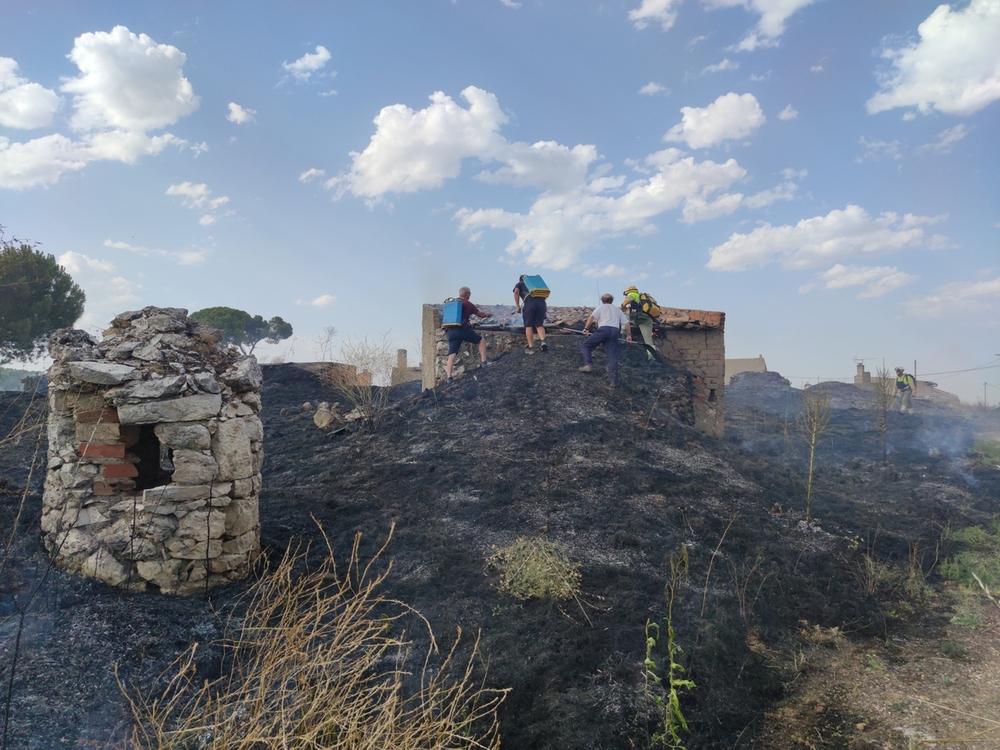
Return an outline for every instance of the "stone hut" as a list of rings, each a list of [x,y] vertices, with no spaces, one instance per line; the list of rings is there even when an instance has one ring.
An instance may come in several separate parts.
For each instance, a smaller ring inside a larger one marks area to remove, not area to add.
[[[149,307],[115,317],[101,342],[80,330],[64,329],[55,333],[50,343],[48,457],[41,524],[45,545],[57,564],[68,571],[92,576],[117,587],[186,595],[244,576],[260,548],[258,504],[261,482],[263,429],[260,418],[262,374],[256,359],[219,345],[218,331],[200,325],[182,309]]]
[[[719,436],[724,434],[725,346],[725,313],[687,309],[661,308],[661,315],[654,327],[654,345],[667,363],[689,375],[689,382],[684,385],[690,395],[689,402],[681,410],[693,414],[693,424],[703,432]],[[447,355],[446,335],[441,326],[443,304],[424,304],[422,313],[423,389],[434,388],[444,380]],[[523,325],[513,306],[506,305],[478,305],[483,310],[493,314],[479,330],[486,337],[492,357],[523,347]],[[566,333],[577,337],[593,308],[549,306],[545,323],[548,336]],[[454,375],[459,377],[478,364],[478,357],[470,347],[465,347],[456,360]]]

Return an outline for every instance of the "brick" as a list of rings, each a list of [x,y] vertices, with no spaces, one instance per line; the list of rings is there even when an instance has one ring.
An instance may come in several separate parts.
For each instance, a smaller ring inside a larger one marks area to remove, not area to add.
[[[113,408],[102,408],[102,409],[86,411],[76,411],[75,418],[78,423],[118,423],[119,421],[117,409]]]
[[[127,463],[120,464],[107,464],[103,466],[102,473],[103,477],[111,479],[116,478],[130,478],[138,476],[138,471],[134,464]]]
[[[124,459],[125,455],[125,446],[121,444],[93,443],[81,443],[78,448],[78,452],[81,457],[91,458],[96,457]]]

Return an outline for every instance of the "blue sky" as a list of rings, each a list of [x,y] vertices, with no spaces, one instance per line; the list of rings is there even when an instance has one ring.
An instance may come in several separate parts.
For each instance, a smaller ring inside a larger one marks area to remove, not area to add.
[[[970,401],[1000,398],[1000,0],[972,0],[946,5],[920,0],[405,0],[377,2],[49,2],[5,0],[0,28],[0,222],[9,236],[36,240],[63,263],[89,296],[81,327],[98,332],[116,313],[149,305],[200,308],[222,304],[293,323],[296,339],[258,350],[261,358],[317,359],[316,338],[332,325],[345,337],[388,337],[419,360],[420,307],[471,286],[475,303],[507,303],[520,273],[541,273],[552,289],[552,305],[588,305],[635,282],[665,305],[727,312],[727,356],[757,356],[797,384],[853,377],[857,358],[868,368],[901,365]]]

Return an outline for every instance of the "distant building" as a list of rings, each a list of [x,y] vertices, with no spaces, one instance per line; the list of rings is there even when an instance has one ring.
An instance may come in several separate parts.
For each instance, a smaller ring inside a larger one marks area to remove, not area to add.
[[[391,385],[395,386],[410,382],[422,380],[423,375],[421,366],[411,367],[407,364],[408,354],[406,349],[397,349],[397,362],[396,366],[392,368],[391,377]]]
[[[944,403],[957,406],[961,403],[958,396],[937,388],[938,383],[916,378],[915,383],[914,395],[918,398],[928,398],[940,403]],[[874,387],[871,374],[864,369],[863,363],[857,363],[854,384],[863,389],[871,391]],[[889,379],[895,381],[895,372],[890,372]]]
[[[733,376],[745,372],[767,372],[767,367],[762,354],[755,358],[738,358],[725,360],[725,384],[728,385]]]

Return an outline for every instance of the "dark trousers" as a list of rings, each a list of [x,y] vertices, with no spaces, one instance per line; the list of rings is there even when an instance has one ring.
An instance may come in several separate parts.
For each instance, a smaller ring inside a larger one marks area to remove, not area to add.
[[[592,365],[592,352],[598,345],[604,345],[607,362],[607,369],[610,380],[616,386],[619,382],[619,327],[608,326],[599,328],[596,332],[589,335],[584,341],[582,346],[585,365]]]

